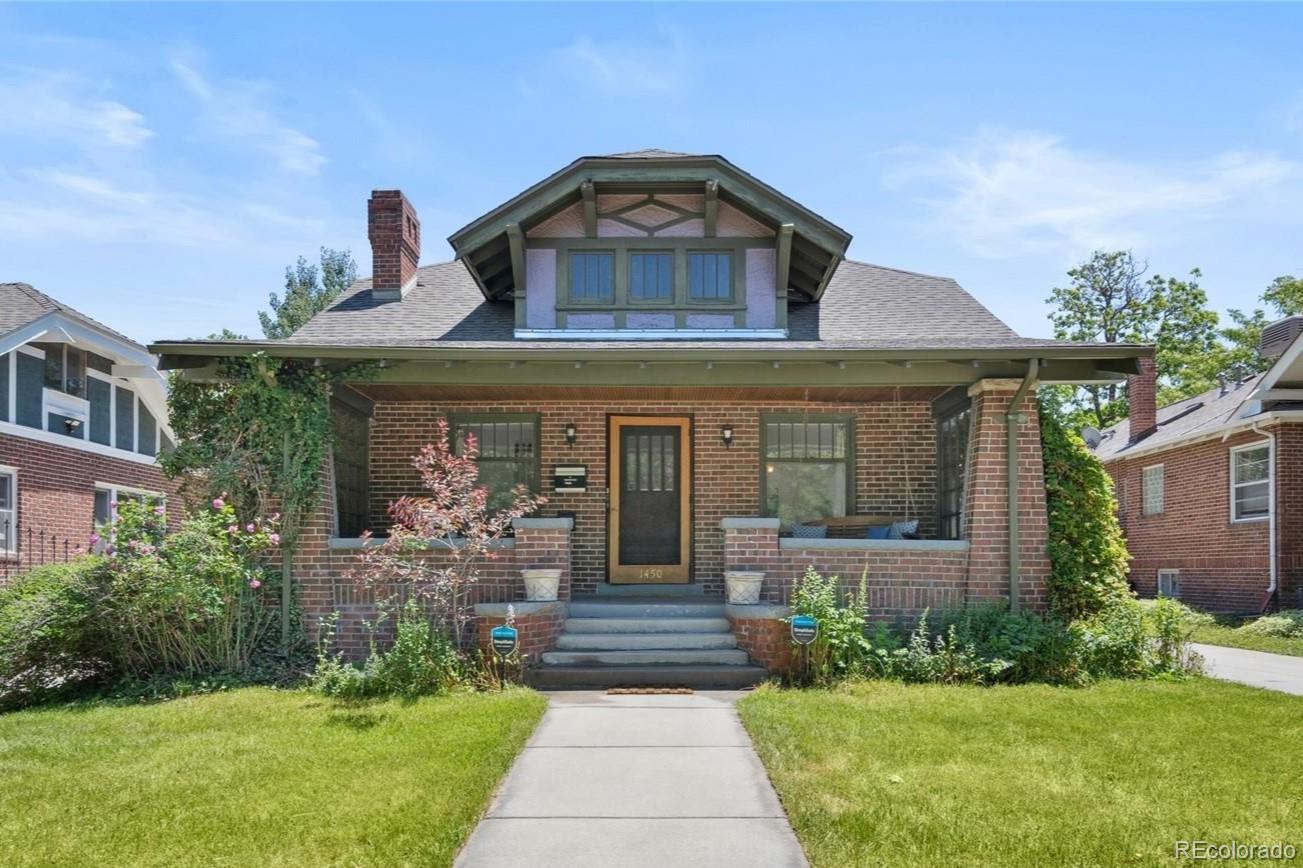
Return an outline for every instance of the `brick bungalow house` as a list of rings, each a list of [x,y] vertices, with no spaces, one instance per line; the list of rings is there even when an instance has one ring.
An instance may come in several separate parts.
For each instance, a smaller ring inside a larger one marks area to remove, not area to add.
[[[309,625],[333,610],[343,615],[344,641],[362,647],[356,626],[372,604],[346,577],[364,528],[384,533],[387,503],[417,487],[410,460],[441,418],[479,438],[482,477],[499,492],[521,481],[548,494],[542,514],[522,520],[481,586],[480,628],[500,622],[508,600],[514,600],[526,656],[541,661],[540,682],[596,684],[642,680],[740,684],[785,665],[788,643],[781,617],[794,580],[808,565],[855,580],[866,574],[874,615],[911,617],[923,610],[993,600],[1043,606],[1046,524],[1034,390],[1040,383],[1119,382],[1149,349],[1021,338],[952,280],[844,259],[851,237],[846,231],[719,156],[643,151],[577,160],[452,234],[453,261],[421,266],[420,224],[412,204],[397,190],[374,191],[367,207],[374,273],[283,342],[158,342],[164,365],[211,377],[215,358],[258,351],[331,363],[376,360],[377,373],[336,391],[336,441],[318,521],[298,553],[295,576]],[[561,569],[560,601],[524,604],[520,571],[528,567]],[[764,572],[760,605],[724,606],[725,574],[732,571]]]
[[[166,406],[166,383],[152,355],[140,344],[23,283],[1,283],[0,288],[0,581],[26,567],[86,550],[94,524],[109,519],[115,501],[129,497],[165,498],[173,489],[162,475],[155,456],[170,440]]]
[[[1273,363],[1267,372],[1245,378],[1230,378],[1217,389],[1156,409],[1153,360],[1144,360],[1141,373],[1130,379],[1131,418],[1103,432],[1094,450],[1114,479],[1121,523],[1132,555],[1131,581],[1143,596],[1172,595],[1200,609],[1225,613],[1259,613],[1270,607],[1303,608],[1303,317],[1294,316],[1266,327],[1258,352]]]

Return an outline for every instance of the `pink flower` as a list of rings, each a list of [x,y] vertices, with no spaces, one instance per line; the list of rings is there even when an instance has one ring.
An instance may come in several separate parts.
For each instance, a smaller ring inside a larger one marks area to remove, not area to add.
[[[112,500],[109,504],[111,508],[116,509],[119,505],[118,501],[114,500]]]
[[[270,542],[274,545],[279,545],[281,540],[280,534],[274,532],[269,535]]]
[[[249,533],[254,533],[256,529],[255,524],[251,523],[246,525],[245,531]]]
[[[98,545],[101,541],[101,537],[96,533],[92,533],[90,537],[90,544],[92,547]]]
[[[162,505],[158,505],[154,507],[154,513],[159,516],[165,515],[165,507]]]
[[[250,580],[248,584],[251,589],[258,589],[261,585],[261,581],[255,578]]]
[[[278,511],[271,516],[271,521],[275,522],[280,520],[281,515]]]
[[[239,529],[237,525],[233,524],[228,526],[227,531],[228,533],[233,535],[238,533]]]
[[[224,501],[219,497],[212,500],[212,506],[214,510],[222,510],[225,505]]]

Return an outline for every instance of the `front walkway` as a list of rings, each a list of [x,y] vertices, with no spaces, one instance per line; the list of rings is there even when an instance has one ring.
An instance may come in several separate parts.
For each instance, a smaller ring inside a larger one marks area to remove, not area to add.
[[[808,865],[768,778],[733,707],[736,692],[703,692],[690,695],[609,695],[598,692],[552,692],[548,711],[457,860],[459,868],[508,868],[512,866],[586,868],[665,868],[682,865],[708,865],[720,867],[783,868]]]
[[[1303,658],[1235,648],[1193,643],[1192,648],[1205,658],[1205,673],[1216,678],[1303,696]]]

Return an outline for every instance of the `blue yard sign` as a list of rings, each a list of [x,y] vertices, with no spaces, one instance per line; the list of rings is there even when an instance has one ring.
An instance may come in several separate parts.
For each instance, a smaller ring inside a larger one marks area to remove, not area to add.
[[[514,653],[518,645],[518,630],[513,627],[504,625],[496,627],[491,630],[491,643],[494,651],[500,658],[505,658]]]
[[[794,615],[790,620],[790,629],[792,640],[799,645],[807,645],[814,642],[818,634],[818,619],[808,615]]]

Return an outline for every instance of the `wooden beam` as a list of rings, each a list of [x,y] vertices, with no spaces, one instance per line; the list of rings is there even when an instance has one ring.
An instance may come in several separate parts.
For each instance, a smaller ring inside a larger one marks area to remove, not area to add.
[[[790,275],[792,242],[794,231],[794,224],[786,223],[780,227],[777,238],[777,257],[775,274],[778,297],[782,299],[786,297]]]
[[[712,238],[716,236],[718,205],[718,198],[719,184],[717,179],[708,179],[705,184],[705,194],[704,233],[705,237]]]
[[[1256,393],[1254,397],[1262,401],[1303,401],[1303,389],[1293,388],[1272,388],[1262,390]]]
[[[584,180],[580,186],[583,201],[585,236],[591,238],[597,238],[597,212],[595,186],[591,180]]]
[[[524,234],[518,224],[512,223],[505,226],[509,245],[514,294],[517,299],[523,298],[526,291],[525,244]]]
[[[839,255],[836,255],[831,258],[822,278],[821,279],[813,297],[815,301],[820,298],[826,289],[843,257]]]

